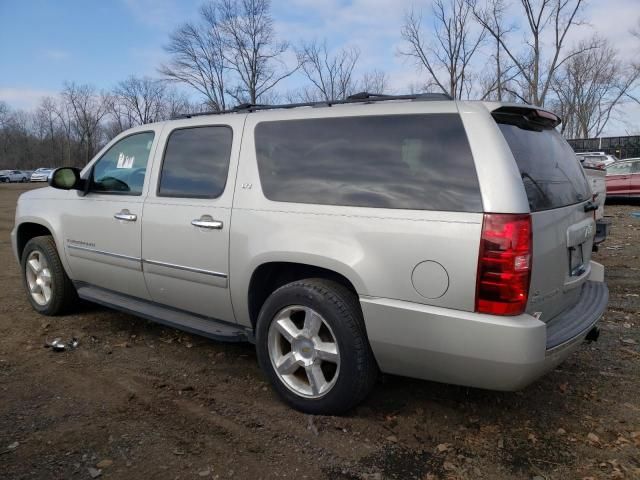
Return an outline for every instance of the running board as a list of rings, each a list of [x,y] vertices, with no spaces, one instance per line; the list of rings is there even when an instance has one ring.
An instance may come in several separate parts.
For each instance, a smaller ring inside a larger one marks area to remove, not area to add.
[[[153,321],[174,328],[222,342],[235,342],[252,341],[253,336],[250,330],[229,323],[179,310],[144,300],[139,299],[82,283],[76,285],[79,298]]]

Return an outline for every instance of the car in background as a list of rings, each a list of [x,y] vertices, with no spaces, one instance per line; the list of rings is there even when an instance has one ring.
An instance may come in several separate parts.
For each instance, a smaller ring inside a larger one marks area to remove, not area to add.
[[[575,154],[579,157],[579,158],[583,166],[588,166],[598,168],[606,168],[607,166],[619,161],[619,159],[614,155],[607,154],[604,152],[579,152]]]
[[[0,174],[0,182],[6,183],[17,182],[27,182],[29,178],[25,172],[18,170],[7,170]]]
[[[47,181],[50,174],[53,170],[52,168],[39,168],[33,172],[30,178],[31,183],[32,182],[45,182]]]
[[[606,170],[603,162],[590,162],[577,153],[577,158],[582,166],[593,195],[593,203],[597,208],[594,212],[594,218],[596,222],[596,234],[594,238],[594,251],[597,251],[597,247],[600,243],[604,242],[608,234],[611,223],[610,219],[604,216],[604,207],[607,195],[606,182]]]
[[[606,169],[606,186],[607,194],[608,198],[627,199],[635,197],[640,197],[640,158],[630,158],[610,164]]]

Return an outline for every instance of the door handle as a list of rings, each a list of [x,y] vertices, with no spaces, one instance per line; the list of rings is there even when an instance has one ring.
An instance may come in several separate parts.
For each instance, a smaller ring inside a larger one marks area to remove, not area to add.
[[[120,220],[131,222],[135,222],[137,219],[137,215],[130,213],[128,209],[123,209],[123,210],[115,214],[114,217],[115,219]]]
[[[211,216],[207,215],[203,215],[199,219],[195,219],[191,221],[191,225],[199,228],[212,229],[218,229],[218,230],[223,228],[223,221],[214,220]]]

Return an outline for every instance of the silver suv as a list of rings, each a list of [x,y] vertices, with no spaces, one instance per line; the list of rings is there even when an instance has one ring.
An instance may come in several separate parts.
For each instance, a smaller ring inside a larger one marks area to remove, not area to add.
[[[522,389],[566,358],[592,330],[606,308],[608,296],[603,267],[591,260],[595,208],[587,182],[573,151],[557,131],[558,117],[544,110],[521,105],[446,100],[438,95],[386,97],[363,95],[345,102],[269,107],[249,105],[221,114],[206,114],[133,128],[117,136],[82,170],[61,167],[52,174],[49,187],[21,195],[11,242],[24,273],[24,284],[34,310],[52,316],[72,308],[78,297],[218,340],[255,342],[259,362],[276,391],[293,407],[309,413],[337,414],[357,405],[372,388],[379,371],[437,381],[500,390]]]

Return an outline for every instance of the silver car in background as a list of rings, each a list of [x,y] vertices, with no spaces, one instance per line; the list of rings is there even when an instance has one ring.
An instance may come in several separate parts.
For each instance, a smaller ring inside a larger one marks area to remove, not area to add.
[[[603,266],[591,260],[597,206],[576,155],[555,128],[560,119],[546,110],[524,105],[452,100],[440,95],[377,96],[362,94],[346,101],[301,105],[264,106],[246,105],[229,112],[195,115],[176,120],[136,127],[117,136],[82,170],[64,167],[51,174],[50,187],[23,193],[18,203],[11,244],[22,267],[25,290],[35,311],[53,316],[72,309],[78,297],[219,340],[255,342],[260,366],[280,396],[293,407],[308,413],[337,414],[355,406],[371,391],[379,372],[498,390],[520,390],[563,361],[589,334],[607,307],[608,295]]]
[[[38,168],[38,169],[34,171],[31,175],[30,180],[32,182],[45,182],[48,180],[49,176],[53,171],[55,169],[51,168]]]

